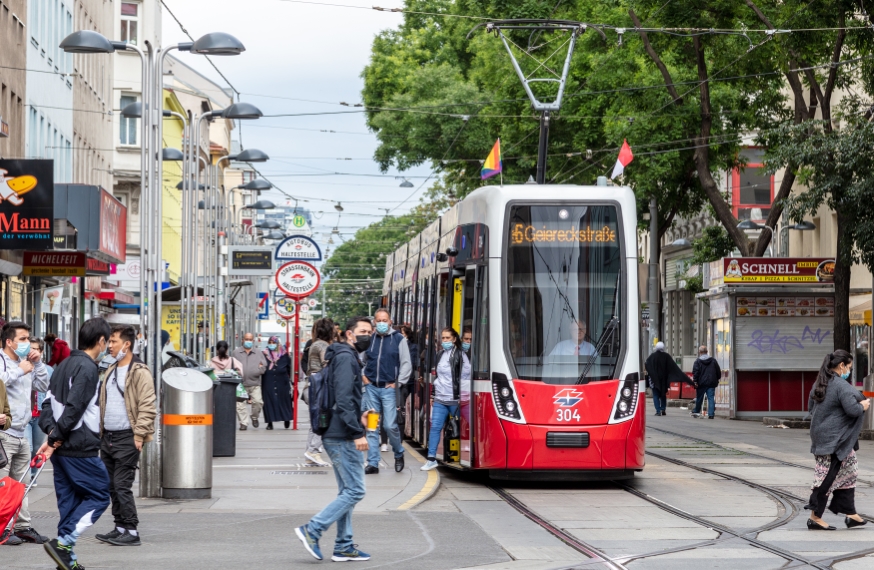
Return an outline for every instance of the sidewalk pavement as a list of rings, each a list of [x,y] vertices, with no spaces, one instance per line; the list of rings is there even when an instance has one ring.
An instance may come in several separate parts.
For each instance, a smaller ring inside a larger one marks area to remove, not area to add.
[[[329,503],[338,494],[332,468],[308,467],[304,456],[308,425],[304,416],[298,430],[285,430],[279,422],[273,431],[252,428],[238,433],[236,457],[214,459],[212,499],[200,500],[137,499],[142,547],[116,547],[96,541],[94,534],[108,532],[114,524],[109,510],[81,538],[75,550],[85,568],[190,570],[213,567],[252,567],[262,570],[307,567],[319,563],[306,552],[292,531]],[[412,508],[436,492],[440,480],[436,471],[421,472],[422,458],[408,448],[405,471],[396,474],[392,453],[384,454],[379,474],[366,476],[367,495],[354,511],[355,542],[373,557],[370,562],[356,564],[360,568],[390,567],[395,568],[449,569],[506,562],[512,559],[478,524],[461,512],[416,511]],[[46,468],[29,499],[35,529],[51,538],[55,537],[58,519],[50,467]],[[25,544],[18,546],[0,546],[0,568],[51,570],[55,567],[40,545]],[[330,555],[336,530],[333,526],[321,539],[322,550]]]

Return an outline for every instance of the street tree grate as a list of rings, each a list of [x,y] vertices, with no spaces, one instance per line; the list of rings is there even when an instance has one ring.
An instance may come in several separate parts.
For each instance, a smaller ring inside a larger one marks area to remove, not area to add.
[[[270,475],[324,475],[328,473],[325,471],[272,471]]]

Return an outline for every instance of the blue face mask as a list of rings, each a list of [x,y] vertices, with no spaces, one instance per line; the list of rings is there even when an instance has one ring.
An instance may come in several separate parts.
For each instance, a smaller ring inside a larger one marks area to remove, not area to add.
[[[269,350],[273,351],[274,350],[278,347],[277,346],[276,344],[268,344],[267,346]]]
[[[467,351],[469,350],[471,345],[467,342],[463,342],[462,345],[462,349],[463,351]]]
[[[455,346],[454,343],[450,342],[442,342],[442,346],[444,350],[448,351],[452,349]]]
[[[14,352],[21,358],[26,358],[31,350],[31,346],[29,342],[19,342]]]
[[[253,346],[253,342],[251,341],[244,341],[243,343],[243,347],[246,349],[251,349]]]
[[[388,323],[382,322],[377,322],[376,325],[376,331],[380,334],[386,334],[389,330],[390,328]]]
[[[845,380],[846,380],[850,377],[851,371],[849,370],[840,375],[841,378]]]

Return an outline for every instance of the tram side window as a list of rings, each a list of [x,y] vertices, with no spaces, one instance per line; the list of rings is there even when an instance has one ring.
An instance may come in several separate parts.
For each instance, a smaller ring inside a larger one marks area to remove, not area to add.
[[[473,336],[471,344],[471,351],[474,379],[489,379],[490,365],[489,342],[489,315],[488,278],[487,269],[483,267],[482,283],[478,307],[478,318],[473,327]]]

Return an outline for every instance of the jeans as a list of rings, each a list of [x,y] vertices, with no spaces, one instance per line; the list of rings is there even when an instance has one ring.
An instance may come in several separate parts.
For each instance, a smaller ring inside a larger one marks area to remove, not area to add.
[[[321,440],[332,462],[339,492],[336,499],[311,519],[307,525],[308,531],[317,541],[332,523],[337,523],[337,534],[334,551],[339,553],[353,546],[352,512],[356,504],[365,497],[364,475],[360,459],[360,453],[356,450],[354,441],[330,438]]]
[[[704,397],[706,393],[708,404],[708,417],[714,417],[715,413],[715,387],[711,387],[709,388],[697,388],[696,401],[694,412],[696,414],[702,413],[701,412]]]
[[[397,423],[396,394],[395,388],[380,388],[373,385],[367,385],[365,397],[369,403],[369,409],[373,409],[380,414],[380,421],[385,427],[396,459],[403,457],[404,453]],[[379,429],[375,431],[368,431],[367,436],[369,448],[367,454],[368,464],[375,467],[379,467],[380,455],[380,440]]]
[[[657,413],[662,413],[666,411],[667,401],[666,393],[662,393],[658,388],[652,387],[653,400],[655,407]]]
[[[448,418],[458,412],[458,405],[449,405],[435,401],[432,408],[430,429],[428,441],[428,452],[427,456],[428,460],[436,459],[437,449],[440,441],[443,428]]]
[[[31,455],[31,460],[42,445],[46,441],[47,437],[38,425],[39,417],[33,417],[25,428],[25,433],[26,437],[30,443]],[[31,475],[35,476],[39,469],[31,468]]]
[[[0,431],[0,442],[3,446],[9,460],[8,464],[0,470],[0,478],[8,476],[13,479],[18,480],[23,478],[23,484],[28,484],[30,480],[29,465],[31,460],[29,443],[26,438],[19,438]],[[28,498],[25,496],[14,530],[17,531],[31,528],[31,518],[28,506]]]

